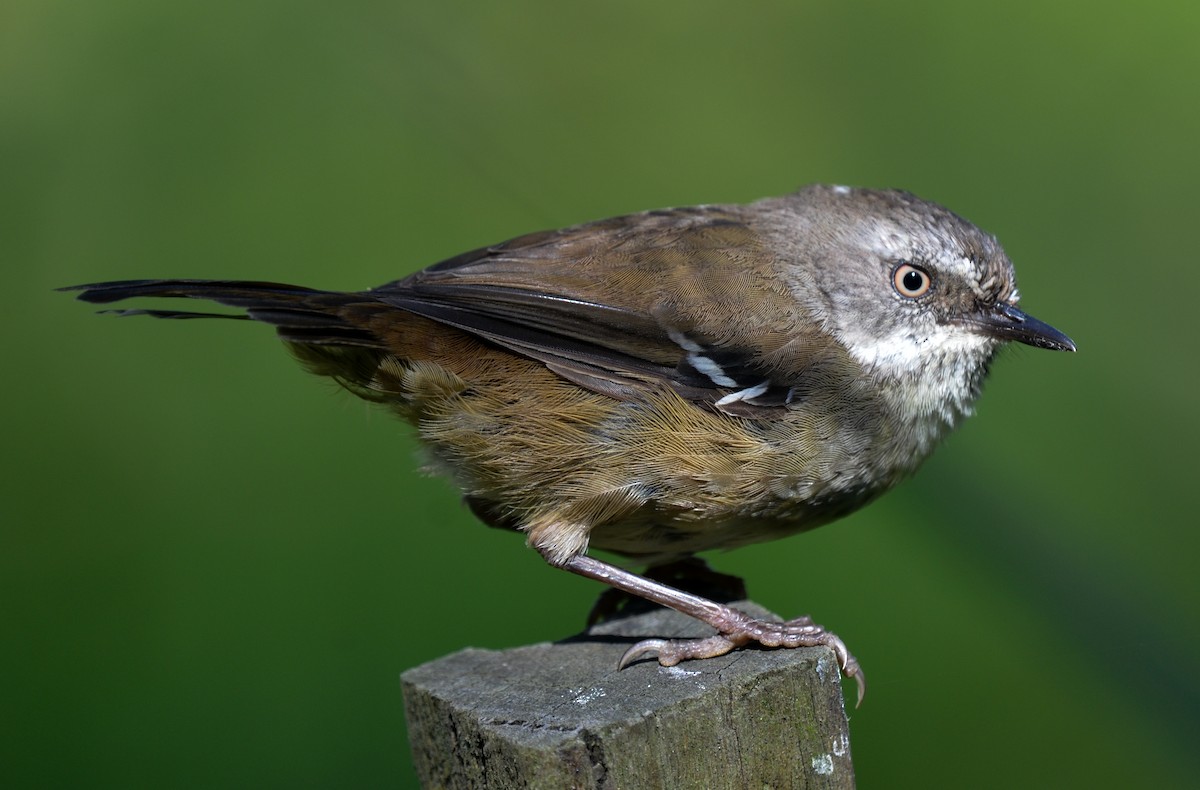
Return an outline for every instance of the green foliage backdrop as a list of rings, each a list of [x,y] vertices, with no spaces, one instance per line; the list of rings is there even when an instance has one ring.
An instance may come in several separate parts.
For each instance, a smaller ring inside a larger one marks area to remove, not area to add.
[[[418,477],[415,447],[401,425],[300,372],[262,326],[99,318],[52,287],[103,279],[164,276],[245,277],[341,288],[371,287],[463,250],[531,230],[659,206],[755,199],[815,181],[903,187],[947,205],[998,235],[1017,264],[1026,308],[1075,337],[1077,356],[1018,349],[1000,359],[975,418],[903,489],[842,523],[794,539],[714,557],[717,568],[745,576],[755,598],[786,616],[809,612],[840,633],[864,662],[872,688],[851,724],[859,780],[868,787],[1173,786],[1200,772],[1194,741],[1200,718],[1195,450],[1199,443],[1196,339],[1200,14],[1194,3],[749,2],[473,3],[10,0],[0,12],[0,254],[5,274],[3,456],[0,483],[1,764],[9,786],[413,786],[397,679],[401,670],[470,644],[496,648],[567,636],[580,626],[597,586],[549,569],[515,537],[479,527],[444,482]]]

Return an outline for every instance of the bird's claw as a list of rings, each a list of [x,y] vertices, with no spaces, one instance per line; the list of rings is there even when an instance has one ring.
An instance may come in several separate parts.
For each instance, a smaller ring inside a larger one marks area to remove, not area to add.
[[[710,637],[691,639],[645,639],[631,646],[621,657],[618,663],[618,671],[640,659],[654,655],[661,666],[673,666],[685,660],[712,658],[724,655],[739,647],[752,642],[771,648],[788,648],[826,646],[834,652],[842,675],[855,681],[857,688],[857,705],[861,705],[866,689],[864,673],[856,660],[839,637],[816,624],[807,616],[784,622],[772,622],[744,616],[736,625]]]

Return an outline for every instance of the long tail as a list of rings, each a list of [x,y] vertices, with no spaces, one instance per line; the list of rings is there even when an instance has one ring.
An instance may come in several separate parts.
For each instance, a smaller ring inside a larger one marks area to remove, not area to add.
[[[78,291],[77,299],[94,304],[108,304],[138,297],[201,299],[244,310],[240,314],[158,309],[120,309],[105,311],[124,316],[139,315],[173,319],[216,318],[259,321],[273,326],[299,360],[313,373],[330,377],[360,397],[380,401],[393,400],[399,394],[395,377],[381,375],[381,363],[390,354],[384,339],[369,328],[381,312],[400,312],[363,293],[326,291],[270,282],[170,279],[117,281],[65,287],[62,291]]]
[[[323,291],[297,286],[269,282],[169,279],[165,280],[137,280],[106,282],[66,287],[61,291],[78,291],[77,298],[88,303],[107,304],[137,297],[157,297],[202,299],[245,310],[240,314],[234,314],[179,310],[125,309],[106,311],[124,316],[147,315],[159,318],[182,319],[201,318],[250,319],[274,325],[282,339],[295,343],[347,345],[383,349],[382,341],[353,320],[367,304],[379,308],[379,303],[362,293]]]

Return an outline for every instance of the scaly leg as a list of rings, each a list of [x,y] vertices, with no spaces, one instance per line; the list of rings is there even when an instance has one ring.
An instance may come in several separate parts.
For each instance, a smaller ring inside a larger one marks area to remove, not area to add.
[[[700,557],[691,556],[666,563],[648,566],[639,576],[718,602],[745,600],[748,596],[745,583],[740,577],[715,571]],[[589,627],[606,620],[611,619],[626,611],[635,611],[626,607],[635,604],[646,610],[656,605],[639,596],[632,595],[616,588],[610,587],[603,591],[589,613],[586,623]]]
[[[718,633],[712,637],[696,639],[646,639],[630,647],[620,659],[619,669],[644,656],[656,655],[661,666],[672,666],[684,660],[718,657],[752,641],[767,647],[803,647],[826,646],[834,651],[843,675],[856,681],[859,705],[865,694],[865,680],[862,670],[841,639],[806,617],[780,623],[754,618],[738,610],[648,579],[585,555],[578,555],[557,566],[667,607],[711,625]]]

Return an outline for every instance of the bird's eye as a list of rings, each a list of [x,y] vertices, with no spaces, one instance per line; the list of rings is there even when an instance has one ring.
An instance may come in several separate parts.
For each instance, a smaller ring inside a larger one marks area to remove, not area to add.
[[[922,296],[929,291],[932,283],[930,275],[922,269],[907,263],[902,263],[893,270],[893,284],[896,290],[901,296],[912,299]]]

